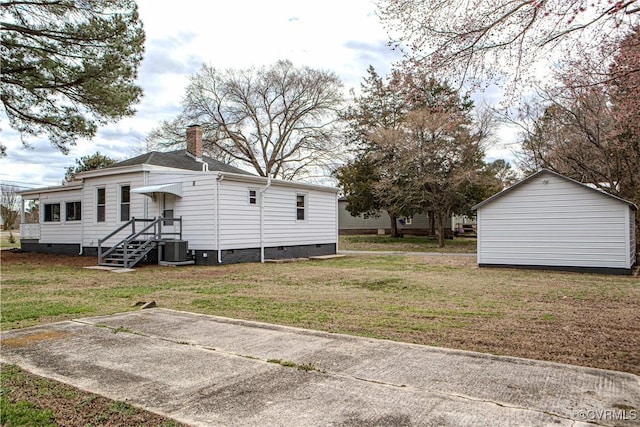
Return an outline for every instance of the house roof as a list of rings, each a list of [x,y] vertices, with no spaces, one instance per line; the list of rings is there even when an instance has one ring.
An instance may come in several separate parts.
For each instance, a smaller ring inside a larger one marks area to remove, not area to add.
[[[127,166],[141,165],[143,164],[173,168],[195,171],[199,171],[203,170],[202,164],[206,162],[209,171],[213,171],[228,172],[249,175],[254,175],[248,172],[206,156],[202,156],[202,161],[197,161],[194,157],[187,153],[186,149],[169,152],[162,152],[154,151],[146,153],[136,157],[119,162],[104,169],[108,169]]]
[[[635,210],[637,210],[637,207],[634,203],[611,194],[584,184],[570,178],[548,169],[542,169],[537,172],[494,195],[474,206],[471,209],[475,211],[499,198],[500,198],[511,192],[517,188],[526,184],[536,178],[544,174],[548,174],[572,183],[581,187],[587,190],[592,191],[603,196],[625,203]]]
[[[37,195],[41,193],[58,192],[63,191],[82,190],[82,182],[72,182],[67,184],[58,186],[43,187],[25,190],[17,191],[16,194],[23,196]]]
[[[340,191],[338,188],[321,185],[302,182],[277,179],[257,176],[258,175],[243,175],[223,172],[220,175],[226,180],[248,183],[254,183],[258,185],[276,186],[321,191],[326,192],[337,193]]]

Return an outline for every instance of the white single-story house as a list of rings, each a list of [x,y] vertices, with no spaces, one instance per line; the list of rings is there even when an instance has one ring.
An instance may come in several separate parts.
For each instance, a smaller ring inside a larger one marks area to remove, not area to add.
[[[141,259],[157,256],[160,262],[208,264],[222,264],[273,259],[296,258],[334,254],[337,250],[337,188],[259,177],[202,155],[202,129],[196,125],[187,128],[187,149],[170,152],[150,152],[105,168],[77,174],[75,181],[67,185],[22,191],[24,221],[25,203],[31,200],[39,201],[40,218],[38,224],[21,224],[21,243],[24,251],[90,255],[97,256],[99,264],[132,266]]]
[[[621,274],[631,274],[636,258],[635,216],[637,208],[633,203],[576,181],[547,169],[543,169],[473,207],[477,212],[477,259],[480,267],[504,267],[594,272]]]

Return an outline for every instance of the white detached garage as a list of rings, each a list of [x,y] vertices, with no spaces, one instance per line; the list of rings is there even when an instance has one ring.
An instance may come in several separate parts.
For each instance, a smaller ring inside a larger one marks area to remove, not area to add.
[[[597,272],[619,274],[631,274],[636,258],[635,216],[637,208],[633,203],[585,185],[547,169],[543,169],[473,207],[477,212],[477,227],[478,231],[477,258],[480,267],[498,267],[531,268]]]

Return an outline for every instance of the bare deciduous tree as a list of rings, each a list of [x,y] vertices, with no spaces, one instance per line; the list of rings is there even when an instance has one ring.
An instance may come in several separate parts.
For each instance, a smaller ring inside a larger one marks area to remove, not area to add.
[[[515,88],[527,76],[536,75],[540,61],[547,61],[551,55],[563,54],[563,59],[571,58],[577,40],[595,50],[604,45],[616,45],[640,19],[640,0],[617,1],[605,0],[586,1],[582,0],[462,0],[444,1],[422,0],[377,0],[381,18],[393,39],[392,44],[404,50],[406,55],[436,77],[455,80],[461,85],[465,83],[485,84],[506,81],[511,88]]]
[[[6,230],[13,230],[18,223],[20,215],[20,198],[17,194],[17,188],[15,185],[6,183],[0,183],[0,214],[2,218],[2,222]]]
[[[238,70],[230,69],[222,71],[206,65],[192,78],[183,102],[184,112],[174,123],[165,123],[150,136],[155,140],[163,140],[173,143],[183,140],[183,133],[176,133],[189,123],[199,123],[203,129],[205,148],[215,157],[223,161],[228,160],[251,167],[261,176],[272,176],[285,179],[294,179],[309,173],[315,168],[335,168],[341,146],[339,142],[337,114],[342,102],[342,84],[335,73],[304,67],[295,67],[290,61],[280,61],[269,67]]]
[[[599,61],[584,55],[584,59],[575,63],[572,68],[564,68],[558,72],[559,87],[539,89],[537,101],[526,105],[520,110],[523,133],[523,167],[530,170],[546,167],[570,176],[578,181],[590,183],[604,190],[636,202],[640,200],[640,107],[637,100],[640,95],[640,75],[626,70],[640,70],[640,27],[625,39],[615,57],[615,61],[606,73],[608,77],[605,83],[597,84],[604,72]]]
[[[545,167],[636,203],[640,203],[640,105],[637,100],[640,95],[640,39],[640,28],[636,28],[622,43],[615,53],[613,64],[604,71],[601,62],[585,54],[582,61],[576,61],[571,68],[560,69],[558,80],[561,84],[557,87],[539,90],[537,101],[525,105],[520,111],[520,117],[513,122],[519,123],[523,132],[521,167],[530,171]],[[600,81],[603,75],[608,76],[604,82]],[[636,226],[640,233],[640,218]]]

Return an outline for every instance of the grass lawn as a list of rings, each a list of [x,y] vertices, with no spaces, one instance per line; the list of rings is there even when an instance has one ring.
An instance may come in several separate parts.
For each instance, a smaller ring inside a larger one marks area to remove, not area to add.
[[[2,297],[1,326],[3,330],[73,318],[136,310],[135,302],[155,300],[160,307],[364,336],[561,362],[640,373],[640,278],[633,277],[501,269],[477,269],[474,257],[380,255],[376,256],[350,256],[338,259],[281,264],[240,264],[216,267],[192,266],[179,268],[144,266],[129,274],[83,269],[81,265],[96,265],[93,258],[2,252]]]
[[[20,234],[19,230],[12,230],[10,231],[4,231],[0,232],[0,249],[4,249],[19,248],[20,246]]]
[[[457,238],[445,240],[445,248],[438,248],[438,240],[422,236],[405,235],[403,238],[394,238],[388,235],[341,235],[339,238],[339,250],[376,251],[394,251],[417,252],[461,253],[476,253],[476,247],[477,239],[473,238]]]
[[[0,410],[2,426],[10,427],[25,426],[41,427],[70,426],[145,426],[176,427],[184,425],[171,420],[133,407],[122,401],[114,401],[92,393],[88,393],[62,383],[36,376],[13,365],[4,364],[0,373],[2,392],[0,396]]]
[[[67,319],[136,310],[135,302],[155,300],[160,307],[363,336],[566,363],[640,374],[640,278],[636,277],[501,269],[477,269],[474,257],[381,255],[353,256],[338,259],[281,264],[241,264],[215,267],[193,266],[179,268],[144,266],[132,273],[120,274],[81,268],[96,263],[93,258],[29,254],[1,251],[2,279],[1,329],[5,330]]]

